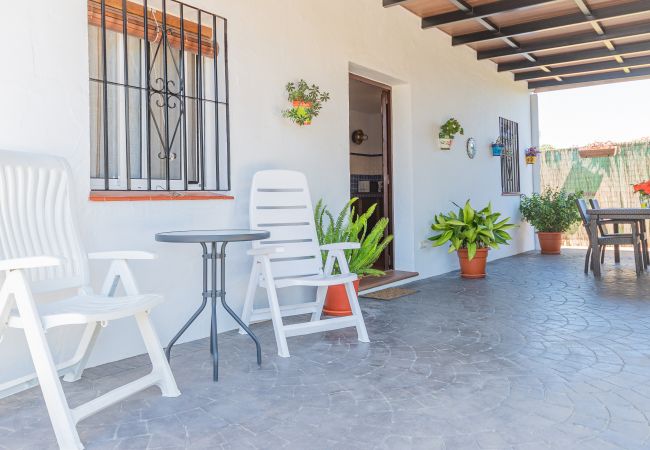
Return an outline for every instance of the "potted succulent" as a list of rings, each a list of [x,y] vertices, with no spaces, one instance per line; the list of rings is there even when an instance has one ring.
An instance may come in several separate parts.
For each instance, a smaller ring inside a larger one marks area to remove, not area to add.
[[[368,230],[368,221],[375,211],[377,204],[373,204],[368,210],[359,215],[355,213],[354,203],[359,199],[354,197],[344,207],[335,219],[321,199],[317,204],[314,212],[317,235],[321,245],[333,243],[348,242],[358,242],[361,248],[353,250],[345,250],[346,258],[351,272],[357,274],[359,278],[367,276],[381,276],[386,273],[372,267],[388,245],[393,239],[393,235],[384,235],[389,222],[387,218],[381,218],[372,229]],[[352,314],[344,285],[335,285],[328,288],[323,311],[326,315],[339,316],[346,316]],[[359,279],[353,283],[358,294]],[[323,251],[323,265],[327,254]],[[340,270],[335,266],[334,274]]]
[[[542,254],[560,254],[562,234],[581,220],[575,201],[582,196],[582,192],[571,194],[562,189],[547,188],[541,194],[535,193],[530,196],[521,196],[520,211],[524,220],[530,223],[537,231]]]
[[[311,124],[313,118],[319,115],[321,109],[323,104],[328,101],[330,97],[328,92],[321,92],[320,87],[314,84],[308,85],[306,81],[301,79],[298,83],[291,82],[286,85],[286,89],[288,94],[288,100],[292,103],[292,107],[282,112],[283,116],[289,119],[300,126]]]
[[[478,211],[472,208],[469,199],[462,208],[454,203],[459,209],[458,213],[451,211],[446,214],[439,214],[435,216],[431,229],[437,234],[428,238],[435,248],[449,242],[449,252],[456,251],[459,259],[462,278],[484,278],[486,274],[486,265],[487,255],[490,248],[497,248],[502,244],[507,244],[512,239],[507,230],[516,226],[509,222],[510,218],[500,219],[502,214],[492,211],[491,204]]]
[[[503,138],[499,137],[491,144],[492,151],[492,155],[495,156],[500,157],[502,154],[504,148],[503,144],[502,139]]]
[[[536,163],[537,157],[540,153],[540,151],[535,146],[531,146],[525,150],[525,154],[526,164],[532,165]]]
[[[441,150],[450,150],[453,144],[453,141],[456,134],[464,135],[464,130],[458,121],[453,118],[451,118],[441,126],[439,134],[439,144]]]

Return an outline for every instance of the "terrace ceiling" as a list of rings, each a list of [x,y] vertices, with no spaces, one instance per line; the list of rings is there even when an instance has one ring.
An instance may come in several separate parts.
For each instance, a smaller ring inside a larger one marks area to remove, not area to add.
[[[452,46],[467,45],[475,50],[479,60],[489,59],[496,63],[499,71],[511,71],[517,81],[527,81],[529,89],[548,90],[650,77],[650,0],[382,0],[385,7],[402,6],[422,18],[422,29],[437,28],[452,36]]]

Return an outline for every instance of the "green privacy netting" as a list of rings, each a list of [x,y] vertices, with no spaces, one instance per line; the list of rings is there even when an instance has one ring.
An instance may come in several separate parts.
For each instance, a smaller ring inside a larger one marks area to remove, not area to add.
[[[580,157],[578,148],[558,149],[542,149],[541,159],[541,186],[558,188],[563,187],[571,192],[582,190],[587,198],[596,197],[602,206],[611,207],[634,207],[639,205],[638,195],[634,194],[632,185],[650,179],[650,140],[639,141],[616,144],[620,149],[616,155],[608,157],[584,158]],[[565,243],[571,245],[587,245],[587,236],[580,227],[576,232],[568,235]]]

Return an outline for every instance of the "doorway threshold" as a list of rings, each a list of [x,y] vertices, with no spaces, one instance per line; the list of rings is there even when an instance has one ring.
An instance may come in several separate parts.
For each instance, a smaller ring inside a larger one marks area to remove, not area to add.
[[[373,289],[410,278],[416,277],[420,274],[418,272],[414,272],[395,270],[387,270],[385,276],[375,277],[365,277],[360,280],[359,290],[362,291]]]

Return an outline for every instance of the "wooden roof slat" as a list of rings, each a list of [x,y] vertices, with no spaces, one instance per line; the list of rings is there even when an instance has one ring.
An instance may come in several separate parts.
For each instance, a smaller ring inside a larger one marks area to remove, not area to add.
[[[548,72],[541,70],[517,73],[515,73],[515,81],[530,80],[540,78],[545,78],[551,76],[560,76],[573,75],[612,69],[619,69],[650,65],[650,56],[641,56],[639,57],[627,58],[620,63],[616,60],[612,60],[589,63],[565,66],[553,68]]]
[[[494,14],[523,9],[547,3],[560,1],[558,0],[502,0],[502,1],[471,7],[466,11],[457,11],[429,16],[422,19],[422,27],[424,29],[437,26],[466,20],[486,18]]]
[[[541,57],[537,58],[537,61],[531,61],[527,60],[515,62],[498,64],[498,72],[538,67],[570,62],[587,60],[619,55],[623,55],[648,51],[650,51],[650,41],[643,41],[630,44],[618,45],[613,51],[604,47],[595,49],[556,54],[551,56]]]
[[[650,23],[639,23],[630,25],[620,26],[616,28],[606,28],[604,34],[600,35],[592,31],[550,39],[527,43],[521,43],[518,48],[507,47],[476,52],[479,60],[518,54],[530,52],[534,52],[595,42],[599,42],[614,39],[636,36],[646,34],[650,34]]]
[[[592,11],[592,16],[587,16],[581,12],[534,21],[522,23],[500,28],[494,31],[484,31],[466,34],[452,37],[452,45],[460,45],[487,40],[514,36],[544,30],[563,27],[600,20],[645,12],[650,8],[650,0],[639,0],[635,2],[617,5],[596,9]]]
[[[626,79],[650,76],[650,67],[645,67],[641,68],[631,69],[628,72],[624,71],[622,67],[620,71],[598,73],[564,78],[560,81],[553,79],[528,82],[528,87],[531,89],[535,89],[553,87],[557,87],[574,84],[591,83],[602,81],[609,81],[621,79]]]

